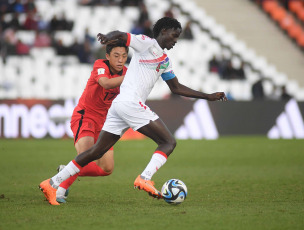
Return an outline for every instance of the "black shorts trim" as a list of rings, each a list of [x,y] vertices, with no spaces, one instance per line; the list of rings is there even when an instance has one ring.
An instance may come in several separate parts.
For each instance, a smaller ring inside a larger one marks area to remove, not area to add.
[[[82,115],[80,121],[79,119],[79,123],[77,131],[75,137],[74,142],[75,144],[78,138],[79,132],[82,125],[84,116],[83,115],[85,114],[85,110],[76,111]]]

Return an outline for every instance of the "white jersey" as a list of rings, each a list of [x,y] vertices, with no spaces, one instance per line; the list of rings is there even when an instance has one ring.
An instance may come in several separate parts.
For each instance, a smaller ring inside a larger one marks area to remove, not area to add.
[[[175,77],[173,72],[171,63],[168,56],[155,39],[152,39],[144,35],[134,35],[128,33],[128,39],[127,44],[134,49],[134,53],[124,79],[120,87],[120,93],[113,102],[122,101],[140,101],[144,103],[150,93],[156,82],[161,75],[164,81],[169,80]]]

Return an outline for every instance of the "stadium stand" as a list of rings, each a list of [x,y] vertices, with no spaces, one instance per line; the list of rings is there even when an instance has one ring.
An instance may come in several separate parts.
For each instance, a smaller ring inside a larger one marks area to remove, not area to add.
[[[288,1],[288,8],[303,24],[304,22],[304,2],[300,0],[290,0],[292,1]]]
[[[281,28],[292,39],[297,43],[298,46],[304,50],[304,45],[303,41],[304,37],[304,30],[301,25],[304,21],[302,20],[304,17],[304,7],[302,1],[294,0],[288,1],[287,8],[286,10],[279,1],[273,0],[267,0],[260,2],[256,1],[261,7]],[[296,18],[293,17],[295,14]]]
[[[118,4],[104,6],[100,5],[94,6],[81,4],[77,1],[61,1],[39,0],[35,2],[37,24],[44,28],[45,24],[56,26],[56,21],[64,20],[68,27],[47,31],[52,41],[50,46],[42,47],[35,47],[36,30],[13,30],[8,33],[4,31],[2,36],[0,64],[0,99],[34,98],[41,99],[60,99],[77,98],[81,93],[90,74],[92,62],[99,57],[95,55],[96,51],[102,52],[100,45],[94,38],[98,32],[107,32],[113,30],[131,31],[142,14],[139,6],[130,6],[120,7],[118,1],[113,1]],[[172,0],[168,1],[154,0],[145,0],[149,17],[152,22],[167,14],[174,15],[181,23],[183,27],[191,21],[190,28],[193,37],[180,39],[175,48],[167,53],[173,61],[176,74],[181,82],[195,89],[207,92],[218,91],[226,91],[230,99],[239,100],[253,100],[252,87],[260,78],[264,78],[263,85],[267,99],[278,99],[281,87],[286,85],[288,91],[298,100],[304,100],[304,90],[299,87],[297,82],[289,80],[285,73],[280,73],[274,65],[269,64],[265,58],[257,55],[253,49],[247,47],[245,43],[237,39],[233,33],[226,31],[225,27],[219,24],[193,1]],[[4,45],[5,34],[14,41],[19,39],[29,47],[29,55],[19,55],[15,53],[5,53],[8,47]],[[148,99],[163,99],[171,96],[168,87],[159,80]],[[282,22],[283,13],[279,12],[273,16],[294,34],[298,35],[297,28],[291,28],[287,22]],[[14,11],[5,14],[1,20],[3,24],[13,19]],[[217,71],[210,71],[210,62],[214,57],[218,63]],[[20,12],[19,19],[21,26],[26,19],[26,12]],[[267,9],[273,7],[270,3]]]

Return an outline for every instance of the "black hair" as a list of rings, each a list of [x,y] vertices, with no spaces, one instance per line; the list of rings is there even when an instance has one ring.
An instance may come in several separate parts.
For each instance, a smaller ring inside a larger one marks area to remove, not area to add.
[[[182,29],[180,22],[173,18],[167,17],[163,17],[157,21],[153,27],[153,37],[156,38],[157,38],[160,33],[162,29],[172,29],[170,28],[179,29],[183,30]]]
[[[125,48],[127,53],[128,53],[129,49],[129,48],[130,47],[126,46],[125,42],[124,42],[120,40],[116,41],[116,42],[106,45],[106,53],[109,54],[110,54],[113,48],[118,47],[123,47]]]

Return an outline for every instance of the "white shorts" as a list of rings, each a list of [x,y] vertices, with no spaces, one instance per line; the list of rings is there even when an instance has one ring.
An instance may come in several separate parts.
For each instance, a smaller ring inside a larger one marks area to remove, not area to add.
[[[155,121],[160,117],[156,114],[147,106],[141,102],[121,101],[116,102],[114,101],[111,106],[108,112],[106,120],[102,129],[108,132],[118,135],[123,135],[126,130],[130,127],[135,131],[142,127],[146,125],[151,121]]]

